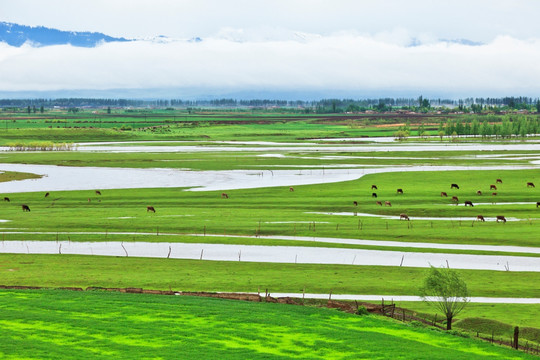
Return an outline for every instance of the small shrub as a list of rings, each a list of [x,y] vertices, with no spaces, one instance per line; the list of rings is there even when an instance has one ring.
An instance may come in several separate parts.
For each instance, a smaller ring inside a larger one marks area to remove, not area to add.
[[[365,306],[359,306],[356,312],[357,315],[361,315],[361,316],[365,315],[369,315],[369,313]]]

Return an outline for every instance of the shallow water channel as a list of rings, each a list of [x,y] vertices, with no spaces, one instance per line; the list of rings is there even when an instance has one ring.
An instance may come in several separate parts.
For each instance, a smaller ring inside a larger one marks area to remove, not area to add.
[[[519,271],[540,272],[540,258],[512,256],[431,253],[424,253],[333,248],[282,246],[232,245],[200,243],[115,242],[28,241],[3,241],[0,246],[0,251],[4,253],[45,254],[65,254],[144,257],[160,258],[193,259],[223,261],[237,261],[267,263],[333,264],[352,265],[373,265],[410,267],[449,266],[456,269],[466,269],[508,271]]]

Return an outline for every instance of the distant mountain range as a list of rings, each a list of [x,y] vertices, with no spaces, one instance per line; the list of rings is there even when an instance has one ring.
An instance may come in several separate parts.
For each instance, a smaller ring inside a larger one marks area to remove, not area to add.
[[[112,37],[98,32],[82,32],[64,31],[40,26],[34,27],[4,22],[0,22],[0,42],[4,42],[12,46],[19,47],[26,43],[30,43],[33,46],[39,46],[60,45],[69,44],[73,46],[84,47],[94,47],[103,42],[121,42],[132,41],[128,39]]]

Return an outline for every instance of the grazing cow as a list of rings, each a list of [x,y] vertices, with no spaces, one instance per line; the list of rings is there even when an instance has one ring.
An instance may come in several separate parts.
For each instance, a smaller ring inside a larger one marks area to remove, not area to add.
[[[30,209],[28,205],[22,204],[21,207],[22,207],[22,211],[25,212],[27,211],[30,212]]]
[[[459,186],[456,184],[451,184],[451,189],[459,189]]]
[[[400,220],[405,220],[409,221],[410,220],[408,216],[405,214],[400,214]]]
[[[9,202],[10,202],[10,198],[8,197],[4,197],[4,201]]]
[[[152,206],[147,206],[147,212],[151,212],[155,213],[156,212],[154,207]]]
[[[387,206],[391,207],[392,206],[390,201],[385,201],[384,205]]]
[[[403,194],[403,190],[400,188],[397,189],[397,194]]]
[[[533,187],[534,189],[535,186],[533,182],[527,182],[527,187]]]
[[[292,187],[290,187],[289,190],[290,192],[294,192],[294,188]]]
[[[377,194],[376,193],[372,193],[372,197],[375,198],[377,198]]]
[[[227,193],[222,193],[221,196],[221,198],[227,198],[228,199],[229,198]]]
[[[481,215],[477,215],[476,220],[479,221],[485,222],[485,220],[483,216]]]
[[[497,192],[494,192],[490,195],[495,196],[497,195]]]
[[[504,221],[502,222],[506,223],[506,218],[503,216],[496,216],[496,222],[499,222],[499,220]]]
[[[378,189],[376,185],[371,185],[371,189],[373,190],[373,189],[377,190]]]
[[[500,179],[496,179],[496,183],[502,183],[502,180]]]
[[[445,192],[441,192],[441,195],[439,196],[444,197],[448,197],[447,193]]]
[[[490,190],[497,190],[497,189],[496,185],[491,184],[490,186]]]
[[[536,208],[538,208],[540,206],[540,202],[537,202],[536,204]]]
[[[464,204],[465,206],[469,206],[474,207],[473,203],[470,201],[465,201]]]
[[[459,202],[459,200],[457,196],[453,196],[451,200],[454,202],[457,202],[455,203]]]
[[[376,201],[376,205],[382,206],[382,202],[380,201]],[[389,206],[391,206],[390,204]]]
[[[44,197],[48,197],[50,195],[49,192],[47,192]]]
[[[95,193],[97,195],[102,195],[100,191],[98,190],[96,190]]]
[[[353,205],[356,206],[358,206],[358,202],[357,201],[353,201]]]
[[[475,193],[478,195],[482,195],[482,191],[479,190]]]

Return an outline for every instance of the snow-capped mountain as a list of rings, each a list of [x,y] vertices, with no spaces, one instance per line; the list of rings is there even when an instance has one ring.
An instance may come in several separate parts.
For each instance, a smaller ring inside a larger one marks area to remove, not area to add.
[[[113,37],[97,32],[82,32],[64,31],[40,26],[34,27],[4,22],[0,22],[0,42],[4,42],[12,46],[19,47],[26,43],[36,46],[44,46],[69,44],[80,47],[94,47],[100,43],[105,42],[119,42],[132,41],[127,39]]]

